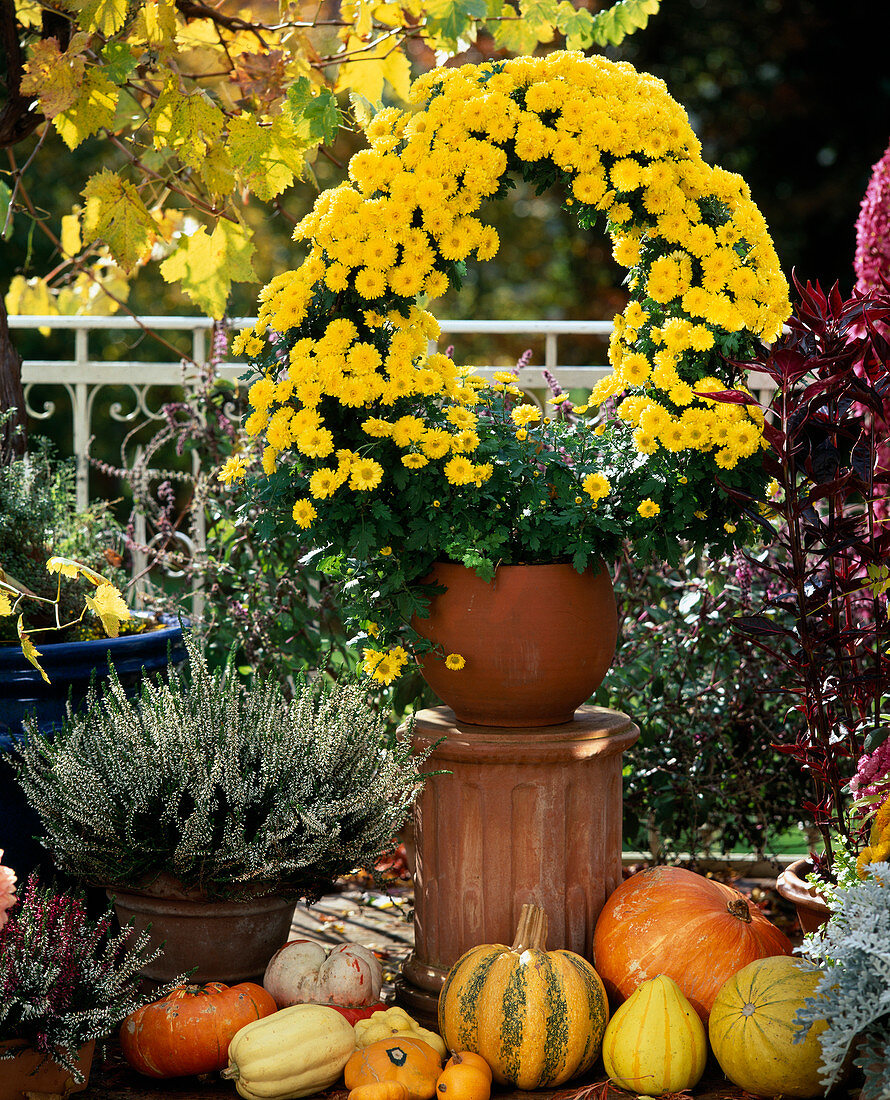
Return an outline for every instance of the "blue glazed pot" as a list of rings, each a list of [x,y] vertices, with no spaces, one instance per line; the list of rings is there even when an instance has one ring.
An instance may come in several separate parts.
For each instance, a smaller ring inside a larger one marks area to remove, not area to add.
[[[14,869],[22,881],[33,868],[45,875],[52,870],[45,852],[33,838],[39,831],[39,818],[25,801],[6,756],[13,743],[24,738],[23,719],[32,715],[43,732],[58,727],[64,720],[69,697],[74,710],[82,708],[93,674],[98,684],[109,675],[109,661],[117,672],[122,684],[129,695],[137,695],[143,673],[155,673],[185,660],[182,627],[170,625],[161,629],[122,637],[70,643],[38,644],[41,664],[52,682],[48,685],[15,645],[0,645],[0,847],[5,850],[4,863]]]

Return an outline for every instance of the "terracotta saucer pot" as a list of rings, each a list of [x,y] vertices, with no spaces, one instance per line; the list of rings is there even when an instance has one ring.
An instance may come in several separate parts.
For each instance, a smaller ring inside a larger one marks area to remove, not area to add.
[[[196,984],[216,981],[231,985],[261,977],[270,958],[287,940],[295,906],[294,900],[274,895],[243,901],[208,901],[198,891],[184,889],[172,876],[162,875],[149,885],[137,890],[107,890],[120,923],[132,922],[138,932],[148,930],[153,948],[163,945],[163,955],[142,970],[144,977],[159,983],[167,982],[187,971],[193,971],[189,980]]]
[[[442,655],[425,654],[420,662],[423,676],[442,701],[452,708],[458,722],[497,727],[533,727],[559,725],[572,721],[576,709],[590,697],[603,680],[614,655],[617,638],[617,613],[611,579],[605,567],[579,573],[569,564],[499,566],[493,582],[484,582],[474,571],[455,563],[437,563],[426,581],[447,588],[431,600],[428,619],[415,617],[412,624],[419,634],[439,644]],[[463,656],[466,665],[458,671],[447,668],[444,658],[451,654]]]
[[[789,865],[778,878],[776,888],[781,896],[795,905],[800,926],[805,935],[816,931],[826,923],[830,916],[829,907],[820,893],[806,882],[807,876],[813,872],[813,866],[810,860],[805,858],[796,861]]]
[[[80,1049],[75,1062],[84,1079],[83,1084],[77,1084],[73,1076],[68,1070],[34,1050],[23,1040],[0,1041],[0,1052],[15,1051],[13,1059],[0,1060],[0,1100],[39,1100],[43,1097],[61,1098],[86,1090],[96,1041],[91,1041]]]

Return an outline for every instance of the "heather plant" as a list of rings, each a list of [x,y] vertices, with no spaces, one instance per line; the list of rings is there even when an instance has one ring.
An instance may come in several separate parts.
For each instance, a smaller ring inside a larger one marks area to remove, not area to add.
[[[890,487],[890,470],[881,459],[881,419],[890,391],[890,346],[882,333],[890,314],[890,294],[881,289],[843,299],[836,286],[828,295],[817,285],[798,286],[800,301],[785,334],[769,348],[764,348],[751,368],[770,375],[777,386],[764,429],[770,448],[763,461],[773,481],[768,502],[733,491],[741,506],[760,527],[775,556],[761,565],[776,581],[757,613],[739,617],[737,626],[775,665],[776,683],[788,693],[792,741],[779,747],[811,780],[811,794],[800,806],[822,835],[825,853],[816,860],[824,875],[830,872],[838,839],[853,853],[860,847],[862,826],[845,786],[868,741],[882,730],[882,701],[890,675],[890,630],[887,603],[890,526],[881,522],[874,502]],[[737,391],[723,395],[723,400],[752,403],[751,395]]]
[[[679,568],[640,569],[637,562],[625,558],[615,578],[620,618],[621,654],[593,701],[635,715],[642,730],[624,778],[624,836],[633,846],[649,850],[656,859],[670,859],[683,850],[698,858],[742,846],[762,854],[773,850],[780,835],[798,824],[806,779],[785,766],[774,744],[782,735],[785,704],[775,685],[773,664],[761,651],[745,644],[727,628],[727,619],[765,596],[771,578],[739,556],[705,559],[689,550]]]
[[[144,682],[139,699],[128,699],[115,674],[101,692],[93,690],[83,713],[71,714],[63,727],[47,737],[34,729],[15,753],[18,781],[41,820],[45,846],[60,869],[80,879],[113,887],[148,885],[163,873],[211,898],[256,896],[272,893],[317,897],[337,876],[361,866],[370,867],[390,848],[421,784],[424,755],[413,754],[408,739],[398,740],[357,685],[302,681],[289,701],[276,681],[255,677],[249,684],[239,680],[231,664],[212,672],[194,638],[188,637],[188,668],[170,673],[169,682]]]
[[[127,1015],[159,994],[140,994],[140,970],[162,954],[160,949],[150,951],[148,933],[136,933],[131,926],[115,932],[111,909],[98,921],[89,920],[82,898],[40,886],[34,875],[27,882],[18,904],[11,910],[5,927],[0,927],[0,1041],[23,1039],[30,1047],[68,1069],[80,1084],[84,1079],[75,1064],[78,1048],[115,1030]],[[0,1077],[3,1073],[2,1060],[13,1056],[14,1050],[0,1050]]]

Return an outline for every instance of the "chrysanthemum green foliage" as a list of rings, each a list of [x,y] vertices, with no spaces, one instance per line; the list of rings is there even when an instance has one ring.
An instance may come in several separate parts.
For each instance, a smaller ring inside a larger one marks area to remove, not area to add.
[[[854,1062],[864,1073],[865,1081],[860,1100],[885,1100],[890,1094],[890,863],[870,864],[868,878],[853,885],[836,891],[831,898],[832,916],[823,931],[807,936],[801,953],[826,971],[817,988],[815,997],[807,999],[796,1020],[805,1027],[796,1038],[801,1042],[811,1024],[827,1019],[827,1028],[821,1033],[823,1082],[827,1087],[837,1081],[853,1041],[861,1039]]]
[[[138,700],[128,700],[115,675],[100,696],[94,692],[84,713],[70,715],[64,727],[49,736],[34,730],[18,752],[18,781],[43,821],[44,843],[60,868],[85,880],[118,887],[149,883],[162,871],[211,897],[256,896],[280,891],[290,896],[318,896],[336,876],[373,863],[391,846],[421,784],[424,755],[413,754],[407,740],[397,740],[356,685],[302,684],[289,702],[275,682],[240,683],[231,666],[212,674],[194,639],[187,639],[188,668],[164,682],[146,683]]]
[[[166,993],[176,982],[149,996],[140,993],[140,970],[161,955],[161,950],[150,951],[148,932],[136,934],[130,926],[113,934],[111,910],[98,923],[87,918],[83,900],[70,894],[58,894],[38,884],[32,876],[0,936],[0,1042],[17,1038],[69,1070],[80,1084],[84,1079],[74,1064],[80,1047],[113,1031],[132,1012],[155,997]],[[0,1080],[4,1073],[2,1060],[15,1052],[0,1050]]]

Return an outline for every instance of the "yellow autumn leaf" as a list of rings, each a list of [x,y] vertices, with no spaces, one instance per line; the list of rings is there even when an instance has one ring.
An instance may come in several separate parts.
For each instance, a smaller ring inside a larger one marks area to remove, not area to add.
[[[38,41],[32,48],[29,58],[24,67],[20,88],[23,93],[37,98],[40,111],[49,119],[53,119],[58,115],[69,109],[77,102],[85,74],[85,58],[78,53],[62,52],[56,38],[49,38]]]
[[[8,616],[13,613],[12,603],[9,594],[0,587],[0,617]]]
[[[112,127],[119,94],[118,88],[97,68],[92,68],[87,71],[74,105],[53,118],[53,123],[68,148],[73,150],[88,137],[102,129]]]
[[[93,596],[85,597],[86,606],[101,619],[104,628],[108,637],[119,637],[120,623],[130,618],[130,612],[120,592],[115,586],[108,583],[102,583],[96,590]]]
[[[231,157],[222,143],[217,143],[209,148],[198,169],[202,178],[208,189],[214,196],[226,196],[233,190],[235,183],[235,172]]]
[[[16,275],[11,280],[9,289],[4,300],[8,315],[21,315],[40,316],[55,315],[58,311],[55,301],[44,278],[38,276],[27,280],[24,276]],[[48,336],[50,331],[47,327],[40,327],[41,335]]]
[[[52,574],[58,573],[65,577],[72,578],[83,576],[96,586],[108,585],[108,583],[104,577],[91,568],[74,559],[56,555],[49,558],[46,563],[46,570]]]
[[[302,172],[302,155],[294,127],[287,115],[278,115],[270,125],[261,125],[253,115],[246,112],[239,118],[232,119],[229,124],[226,150],[244,187],[261,200],[268,201],[289,187]]]
[[[123,25],[126,19],[128,7],[127,0],[66,0],[66,7],[78,11],[78,22],[84,31],[92,33],[97,31],[107,37],[115,34]]]
[[[62,252],[67,256],[72,257],[77,255],[81,249],[80,221],[77,213],[62,215],[60,239]]]
[[[43,7],[35,0],[15,0],[15,17],[22,26],[32,28],[36,30],[42,29],[43,15]]]
[[[129,36],[130,40],[135,44],[143,44],[163,61],[176,53],[176,44],[177,24],[174,0],[160,0],[156,2],[148,1],[141,4]]]
[[[108,169],[104,169],[89,179],[83,192],[86,202],[83,218],[83,237],[86,244],[99,240],[104,241],[124,271],[130,271],[146,256],[157,236],[157,226],[134,186]]]
[[[23,618],[20,614],[17,624],[17,632],[22,652],[25,657],[40,674],[43,679],[46,683],[50,683],[49,678],[37,659],[42,655],[36,648],[24,628]]]
[[[364,43],[351,33],[347,38],[342,53],[348,55],[356,51],[355,57],[340,64],[335,91],[350,90],[362,96],[375,106],[382,103],[385,80],[396,95],[404,101],[408,100],[411,77],[410,61],[406,55],[393,47],[394,43],[386,38],[369,51]]]
[[[176,151],[182,163],[197,170],[206,156],[209,148],[213,146],[223,129],[225,118],[221,110],[199,91],[185,96],[179,89],[179,79],[171,75],[148,117],[156,150],[166,147]]]
[[[185,293],[208,314],[217,319],[223,317],[232,282],[253,282],[257,277],[251,262],[255,248],[244,227],[227,219],[220,219],[210,235],[203,225],[190,235],[183,238],[175,252],[160,265],[161,274],[168,283],[178,282]]]

